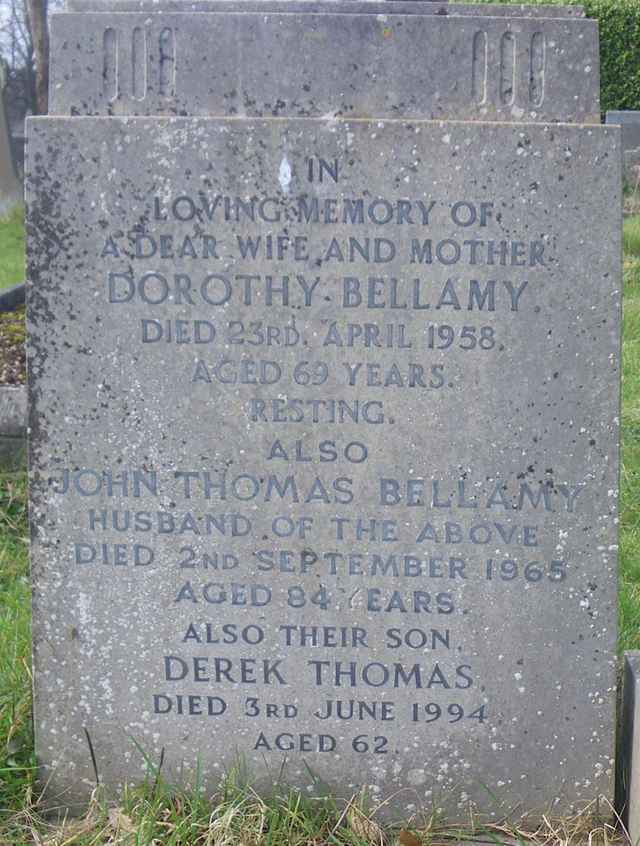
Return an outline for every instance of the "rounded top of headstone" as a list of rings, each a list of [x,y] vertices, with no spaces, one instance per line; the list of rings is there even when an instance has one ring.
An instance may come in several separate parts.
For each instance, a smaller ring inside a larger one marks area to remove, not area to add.
[[[76,12],[147,12],[290,12],[383,13],[426,15],[502,17],[578,18],[586,16],[582,6],[545,6],[522,4],[513,5],[449,3],[449,0],[67,0],[65,10]]]

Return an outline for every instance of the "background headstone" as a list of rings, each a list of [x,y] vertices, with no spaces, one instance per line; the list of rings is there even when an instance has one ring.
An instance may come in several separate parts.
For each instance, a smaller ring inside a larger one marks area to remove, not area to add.
[[[622,144],[625,180],[636,187],[640,181],[640,111],[608,111],[605,118],[606,124],[620,125],[622,129]]]
[[[640,111],[609,111],[606,113],[605,120],[607,124],[622,126],[622,147],[624,151],[640,149]]]
[[[625,804],[623,818],[632,844],[640,843],[640,652],[625,652],[624,661],[623,694],[621,727],[622,731],[620,748],[622,781],[621,790]]]
[[[8,126],[4,99],[5,79],[5,66],[0,61],[0,215],[4,215],[17,203],[22,201],[23,190],[21,182],[17,178],[12,149],[12,142]]]

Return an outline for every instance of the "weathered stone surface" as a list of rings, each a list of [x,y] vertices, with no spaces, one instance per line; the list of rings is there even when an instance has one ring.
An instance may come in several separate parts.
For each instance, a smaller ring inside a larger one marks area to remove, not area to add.
[[[134,739],[156,762],[164,748],[166,776],[189,778],[199,757],[202,778],[210,788],[240,753],[259,783],[272,784],[286,756],[284,779],[305,786],[309,768],[346,796],[363,784],[404,816],[432,802],[463,818],[470,804],[494,818],[534,811],[567,813],[611,791],[615,700],[617,451],[621,226],[619,128],[400,121],[46,118],[30,120],[28,164],[30,370],[36,739],[43,778],[57,803],[87,796],[94,777],[83,731],[91,734],[101,779],[111,787],[142,778],[143,761]]]
[[[74,12],[52,15],[51,113],[55,114],[100,115],[222,115],[320,117],[339,115],[351,118],[449,118],[469,120],[599,122],[599,59],[596,21],[578,18],[493,17],[489,15],[395,14],[396,4],[377,5],[378,13],[228,12],[177,13]],[[420,4],[423,12],[435,4]]]
[[[282,0],[161,0],[81,0],[67,0],[66,11],[77,11],[112,12],[116,11],[177,12],[257,12],[327,12],[345,14],[389,13],[398,14],[430,14],[456,16],[483,15],[494,17],[541,17],[545,18],[568,17],[585,17],[583,6],[553,6],[469,4],[450,3],[439,0],[391,0],[370,0]]]
[[[624,677],[623,692],[621,751],[621,766],[625,807],[623,816],[631,844],[640,843],[640,651],[625,652],[624,659]]]

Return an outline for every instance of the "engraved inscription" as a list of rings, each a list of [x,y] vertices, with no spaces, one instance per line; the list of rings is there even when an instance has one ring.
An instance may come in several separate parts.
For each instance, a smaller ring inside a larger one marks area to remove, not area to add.
[[[144,99],[147,92],[147,46],[146,33],[144,29],[140,27],[134,27],[132,34],[131,70],[132,90],[132,97],[138,100]]]
[[[516,39],[514,34],[510,32],[505,32],[502,37],[500,44],[500,87],[499,91],[500,101],[502,105],[513,105],[515,98],[516,52]]]
[[[161,96],[168,97],[174,96],[175,92],[176,43],[175,42],[175,33],[172,28],[166,27],[161,32],[159,38],[159,93]]]
[[[544,98],[546,47],[545,35],[541,32],[537,32],[532,35],[530,51],[530,73],[529,96],[530,101],[534,106],[538,107],[542,105]]]
[[[479,31],[474,34],[473,43],[472,66],[472,98],[475,103],[482,104],[486,102],[487,94],[487,57],[488,43],[486,31]]]
[[[103,40],[103,92],[106,98],[112,101],[116,99],[118,95],[118,41],[116,31],[112,28],[107,28],[104,33]]]

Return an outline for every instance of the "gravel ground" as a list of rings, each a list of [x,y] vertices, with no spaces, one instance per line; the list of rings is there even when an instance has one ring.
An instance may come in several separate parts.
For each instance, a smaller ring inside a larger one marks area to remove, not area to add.
[[[26,383],[26,361],[24,344],[25,340],[25,308],[22,306],[12,312],[0,313],[0,385],[19,385]]]

